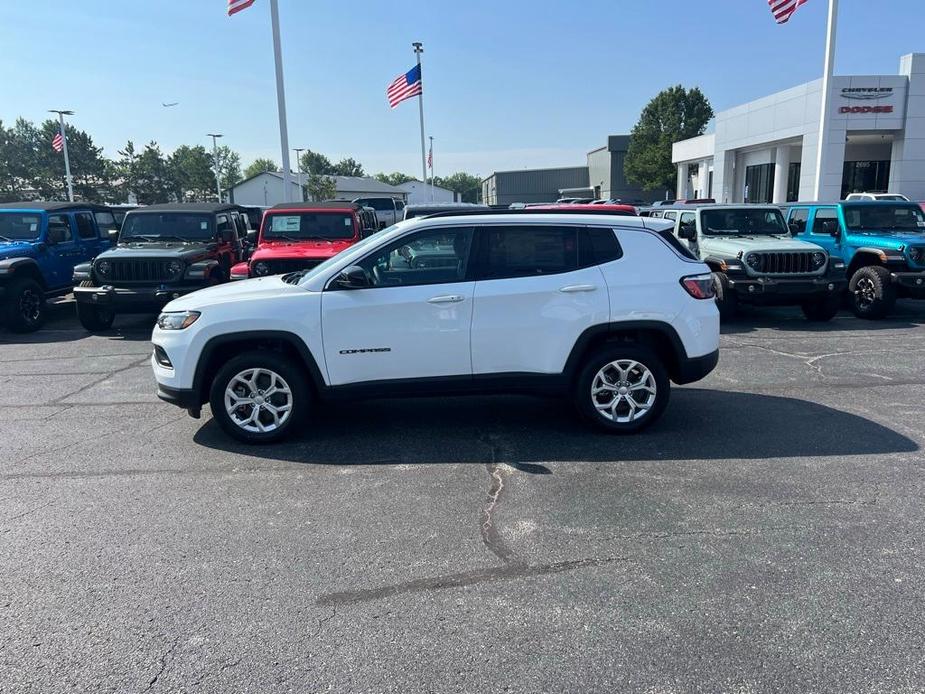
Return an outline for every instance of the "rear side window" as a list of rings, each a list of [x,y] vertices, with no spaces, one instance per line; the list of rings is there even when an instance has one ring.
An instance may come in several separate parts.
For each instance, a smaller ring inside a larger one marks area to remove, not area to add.
[[[803,233],[806,229],[807,222],[809,217],[809,208],[799,208],[797,209],[792,209],[788,222],[793,228],[794,233]]]
[[[502,227],[483,227],[480,232],[481,247],[479,276],[484,279],[495,279],[565,273],[578,269],[578,250],[577,227],[536,226],[520,226]]]
[[[75,214],[75,217],[79,238],[84,239],[93,239],[97,238],[97,233],[94,224],[92,215],[90,213],[83,212]]]
[[[677,214],[677,212],[673,211],[666,211],[664,214],[664,218],[672,220],[676,220]]]
[[[578,248],[579,252],[578,261],[579,268],[602,264],[616,260],[623,256],[622,249],[614,231],[608,228],[590,227],[579,230],[578,241]]]

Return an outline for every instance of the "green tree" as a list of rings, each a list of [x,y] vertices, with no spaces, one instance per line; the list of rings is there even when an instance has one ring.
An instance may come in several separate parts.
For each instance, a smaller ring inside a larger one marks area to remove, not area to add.
[[[311,200],[318,201],[330,200],[336,197],[336,186],[335,181],[330,175],[322,175],[310,173],[305,186]]]
[[[319,175],[335,175],[335,168],[331,161],[324,155],[307,149],[301,156],[300,160],[301,166],[301,170],[305,173]]]
[[[206,201],[215,199],[216,195],[215,173],[212,167],[212,160],[205,148],[200,145],[191,147],[184,145],[177,148],[169,158],[168,162],[173,196],[179,201]]]
[[[130,140],[124,149],[119,152],[122,157],[118,164],[126,197],[134,195],[138,203],[146,205],[169,202],[177,185],[171,175],[171,168],[156,142],[150,142],[139,155]]]
[[[480,177],[463,172],[457,172],[447,177],[435,177],[433,184],[453,191],[459,193],[463,202],[478,203],[481,196],[481,181]]]
[[[223,191],[223,195],[227,195],[227,190],[243,180],[242,176],[240,158],[239,154],[230,149],[228,146],[222,145],[217,148],[217,152],[221,185]]]
[[[686,89],[680,85],[676,85],[661,92],[646,105],[631,133],[631,139],[625,160],[624,169],[627,180],[648,190],[674,190],[678,171],[671,160],[672,146],[675,142],[702,135],[714,113],[709,102],[699,88]]]
[[[243,175],[245,179],[250,178],[264,172],[276,172],[280,170],[276,163],[272,159],[264,158],[258,158],[247,167],[244,170]]]
[[[414,176],[411,176],[401,172],[396,171],[388,174],[381,172],[377,173],[374,177],[378,180],[389,185],[397,186],[406,182],[416,180]]]
[[[334,165],[333,175],[359,177],[366,176],[362,165],[351,157],[343,159]]]

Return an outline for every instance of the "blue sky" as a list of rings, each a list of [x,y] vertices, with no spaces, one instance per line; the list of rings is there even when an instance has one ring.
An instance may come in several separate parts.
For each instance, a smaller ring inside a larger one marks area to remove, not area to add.
[[[411,41],[424,41],[425,111],[428,135],[434,135],[436,175],[462,170],[485,175],[493,170],[584,164],[584,153],[605,143],[605,136],[629,131],[647,100],[667,85],[701,86],[717,111],[821,76],[826,1],[809,0],[784,27],[774,24],[764,0],[710,0],[697,4],[682,0],[586,0],[580,4],[532,0],[471,0],[451,3],[440,0],[279,0],[291,146],[312,148],[335,158],[354,155],[370,172],[400,170],[419,175],[420,162],[417,106],[409,101],[390,112],[384,94],[388,82],[413,65]],[[156,139],[167,151],[180,144],[209,143],[206,132],[224,132],[226,144],[240,152],[245,164],[260,155],[280,160],[268,1],[264,0],[228,19],[224,0],[123,1],[0,0],[0,120],[8,124],[19,115],[38,122],[49,108],[73,108],[75,125],[88,131],[111,157],[130,138],[137,144]],[[836,72],[843,74],[896,74],[900,54],[925,50],[925,2],[921,0],[841,0]],[[160,102],[181,102],[168,110]]]

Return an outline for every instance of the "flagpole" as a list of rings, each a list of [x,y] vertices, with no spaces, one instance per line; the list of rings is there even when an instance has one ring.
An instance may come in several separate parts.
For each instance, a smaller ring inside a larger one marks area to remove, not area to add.
[[[422,165],[422,180],[425,185],[427,184],[427,168],[426,163],[425,140],[423,100],[423,76],[421,70],[421,55],[423,52],[423,47],[421,42],[413,42],[413,48],[417,58],[417,63],[421,80],[421,92],[419,95],[420,132]]]
[[[430,174],[431,198],[431,202],[434,202],[435,196],[435,185],[433,153],[433,142],[434,138],[431,136],[429,136],[430,149],[429,150]]]
[[[271,17],[274,52],[280,133],[281,153],[283,173],[283,184],[284,188],[283,197],[283,202],[292,202],[291,179],[291,171],[289,154],[287,121],[280,37],[278,0],[270,0]]]
[[[834,61],[838,0],[829,0],[825,54],[825,66],[822,83],[820,122],[818,135],[814,189],[814,200],[819,201],[822,197],[822,179],[828,163],[828,158],[826,136],[828,132],[831,118],[831,101],[830,97],[831,81],[834,69]]]
[[[63,151],[65,163],[65,170],[68,193],[68,198],[69,202],[74,202],[72,179],[69,162],[69,156],[67,142],[64,115],[73,115],[73,111],[65,110],[50,110],[59,115],[60,131],[62,139]]]

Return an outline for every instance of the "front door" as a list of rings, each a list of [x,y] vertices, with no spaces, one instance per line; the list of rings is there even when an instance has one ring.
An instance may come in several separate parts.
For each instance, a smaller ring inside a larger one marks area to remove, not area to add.
[[[468,278],[472,228],[445,227],[407,236],[377,251],[358,263],[366,273],[370,286],[362,289],[325,289],[322,299],[322,329],[325,360],[330,385],[339,385],[371,381],[461,376],[471,376],[470,337],[474,283]]]
[[[527,225],[487,226],[479,229],[477,272],[472,325],[472,365],[474,374],[560,373],[578,338],[589,326],[608,323],[610,310],[607,286],[600,268],[591,261],[583,262],[587,254],[579,252],[579,235],[600,234],[604,236],[598,245],[616,244],[613,231],[608,229],[585,229],[577,226]]]
[[[810,233],[804,236],[804,239],[822,247],[832,256],[841,257],[840,240],[840,234],[834,236],[832,232],[840,232],[840,225],[837,207],[816,207],[809,221],[808,226]]]
[[[62,214],[48,216],[48,228],[46,236],[46,246],[49,259],[46,279],[49,289],[58,289],[72,284],[74,266],[81,262],[81,250],[75,239],[75,233],[69,215]]]

